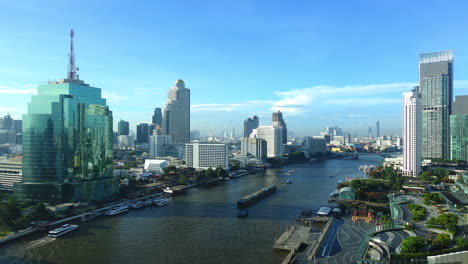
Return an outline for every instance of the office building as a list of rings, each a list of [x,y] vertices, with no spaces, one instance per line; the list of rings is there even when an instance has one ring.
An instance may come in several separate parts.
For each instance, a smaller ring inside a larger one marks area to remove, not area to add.
[[[12,158],[14,159],[6,160],[0,160],[0,191],[6,191],[10,192],[13,191],[13,185],[16,183],[21,183],[22,179],[22,162],[20,158]]]
[[[134,139],[132,135],[118,135],[117,140],[117,144],[118,144],[120,149],[126,149],[134,147]]]
[[[254,157],[258,159],[266,159],[267,155],[267,143],[264,139],[258,138],[242,138],[240,139],[241,143],[241,155],[244,156],[250,156]]]
[[[281,157],[284,151],[283,136],[283,129],[281,128],[270,126],[260,126],[256,129],[254,129],[252,133],[254,138],[258,138],[263,139],[267,142],[267,158]]]
[[[227,169],[228,167],[228,148],[226,144],[218,143],[189,143],[185,145],[185,155],[186,165],[193,168],[200,169],[204,169],[222,167],[220,168]]]
[[[368,136],[371,140],[373,137],[373,133],[372,126],[368,126]]]
[[[128,121],[120,120],[118,123],[118,135],[129,135],[130,133],[129,127],[129,123]]]
[[[304,137],[303,142],[303,146],[305,151],[307,151],[311,154],[323,153],[326,152],[326,139],[322,136],[315,136],[313,137]]]
[[[452,108],[453,92],[453,50],[433,53],[421,54],[419,58],[419,93],[421,94],[422,110],[422,156],[429,158],[439,158],[448,159],[450,155],[450,116]]]
[[[252,117],[247,118],[244,122],[244,138],[249,138],[254,128],[255,130],[259,125],[259,118],[255,115]]]
[[[18,133],[22,133],[22,120],[13,120],[13,129],[12,127],[13,132]]]
[[[118,180],[113,177],[113,118],[105,99],[101,95],[101,89],[93,87],[78,78],[74,62],[73,41],[73,29],[71,35],[72,40],[69,64],[68,78],[57,81],[52,81],[47,84],[38,86],[37,95],[33,95],[28,106],[28,113],[23,116],[23,158],[22,163],[23,175],[23,182],[14,185],[14,193],[21,199],[37,201],[47,201],[53,203],[102,200],[118,193]]]
[[[7,115],[3,117],[3,125],[2,129],[11,130],[13,129],[13,120],[10,115],[11,114],[7,114]]]
[[[464,95],[462,96],[456,96],[453,105],[453,109],[452,114],[450,117],[450,138],[451,146],[450,148],[451,152],[450,159],[468,161],[468,95]]]
[[[421,118],[422,114],[421,98],[417,86],[413,91],[409,92],[403,93],[403,161],[403,170],[402,168],[403,175],[408,176],[416,177],[419,175],[421,168],[421,136],[422,122]]]
[[[284,121],[282,113],[279,111],[272,113],[272,123],[273,127],[282,129],[282,143],[285,144],[287,143],[287,129],[285,121]]]
[[[137,138],[136,142],[139,144],[149,144],[149,140],[151,135],[153,135],[153,132],[156,127],[154,124],[140,123],[141,124],[137,125]]]
[[[162,112],[161,108],[155,108],[154,113],[152,117],[152,124],[154,124],[156,126],[162,127],[163,120],[162,117]]]
[[[168,146],[172,144],[171,137],[170,135],[156,134],[151,135],[150,138],[150,157],[154,158],[157,157],[161,157],[168,156],[165,151]]]
[[[168,93],[168,100],[164,108],[163,113],[163,126],[162,126],[164,134],[170,135],[173,143],[177,144],[181,144],[190,142],[190,90],[186,88],[183,80],[179,79],[175,83]]]

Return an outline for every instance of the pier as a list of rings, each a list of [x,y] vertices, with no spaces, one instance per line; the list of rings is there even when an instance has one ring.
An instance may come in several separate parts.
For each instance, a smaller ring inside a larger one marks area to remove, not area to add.
[[[330,227],[333,222],[333,218],[329,217],[321,217],[322,218],[327,218],[327,222],[321,232],[312,232],[311,227],[305,226],[292,226],[286,229],[286,230],[279,238],[275,239],[274,248],[277,249],[291,251],[282,263],[310,263],[311,260],[315,260],[317,251],[320,247],[324,238],[328,232]]]

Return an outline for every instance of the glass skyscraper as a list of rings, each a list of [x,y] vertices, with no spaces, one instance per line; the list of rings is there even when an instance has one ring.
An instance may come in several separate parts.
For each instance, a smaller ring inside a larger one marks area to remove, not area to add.
[[[453,51],[449,51],[437,52],[433,53],[421,54],[419,60],[420,86],[419,91],[421,95],[422,109],[422,157],[433,158],[441,158],[448,159],[450,155],[450,116],[452,107],[453,93]]]
[[[453,111],[450,117],[450,128],[451,148],[451,152],[450,159],[457,159],[465,161],[468,161],[468,94],[463,96],[457,96],[453,104]]]
[[[112,124],[113,120],[112,113],[106,104],[106,100],[101,97],[101,89],[92,87],[80,80],[74,79],[64,79],[57,82],[50,82],[46,85],[38,86],[37,95],[32,96],[31,101],[28,106],[28,114],[23,115],[23,183],[15,185],[14,189],[16,194],[22,199],[39,201],[60,202],[69,202],[101,200],[118,193],[118,182],[113,177],[112,169],[113,161],[113,133]]]
[[[128,121],[120,120],[118,123],[118,135],[128,135],[130,134],[129,127],[129,123]]]

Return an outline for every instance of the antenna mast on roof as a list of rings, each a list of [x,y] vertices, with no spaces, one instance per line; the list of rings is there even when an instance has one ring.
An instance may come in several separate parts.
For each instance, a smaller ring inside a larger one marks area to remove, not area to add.
[[[71,29],[70,34],[70,50],[69,57],[68,74],[67,79],[72,80],[78,80],[76,72],[77,71],[75,63],[74,46],[74,31],[75,30]]]

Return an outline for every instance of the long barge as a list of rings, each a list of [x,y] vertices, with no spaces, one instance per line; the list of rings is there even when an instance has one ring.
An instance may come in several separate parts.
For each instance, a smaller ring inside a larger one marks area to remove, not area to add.
[[[267,187],[266,187],[259,190],[249,195],[248,195],[237,201],[237,206],[242,208],[245,207],[249,206],[266,197],[267,196],[271,195],[272,193],[276,192],[277,188],[276,184],[271,186]]]

